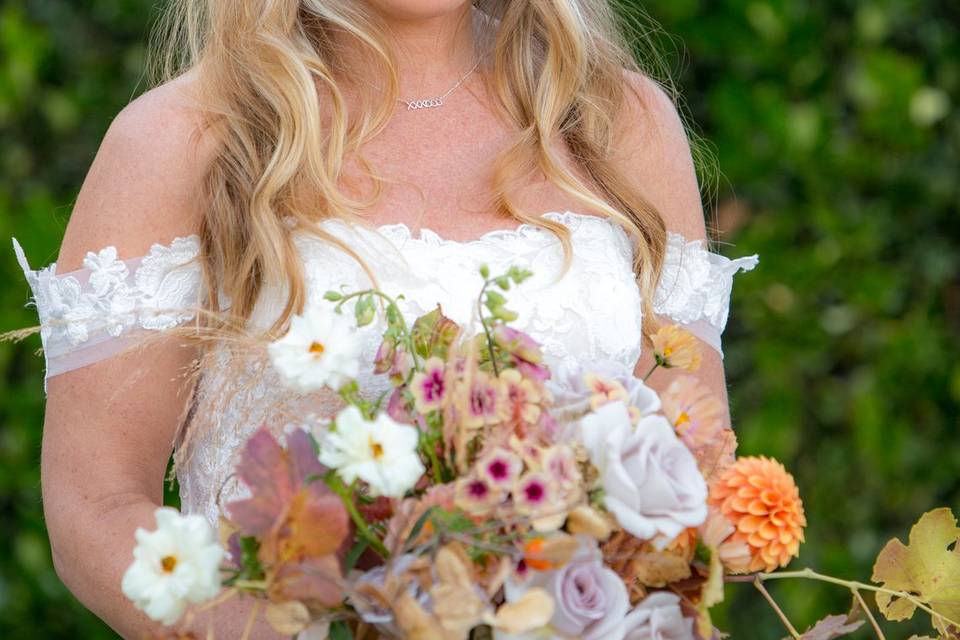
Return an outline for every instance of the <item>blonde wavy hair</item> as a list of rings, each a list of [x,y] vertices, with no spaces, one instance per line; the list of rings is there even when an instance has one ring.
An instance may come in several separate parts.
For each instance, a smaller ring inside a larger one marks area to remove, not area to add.
[[[398,83],[396,60],[384,25],[365,3],[351,0],[172,0],[154,32],[152,63],[155,84],[169,81],[187,70],[196,70],[205,126],[216,138],[216,151],[204,178],[205,207],[200,232],[208,302],[225,295],[231,302],[231,324],[219,319],[220,329],[237,330],[251,314],[265,283],[279,283],[286,289],[287,303],[268,333],[280,331],[292,314],[302,312],[306,296],[302,266],[293,241],[292,227],[312,232],[360,258],[319,225],[324,218],[362,219],[363,209],[381,197],[383,180],[360,152],[362,145],[383,129],[397,103]],[[650,54],[642,68],[633,51],[652,42],[651,31],[628,20],[607,0],[474,0],[474,8],[487,18],[479,40],[492,54],[481,75],[502,116],[517,130],[511,144],[494,160],[492,208],[497,212],[551,231],[561,239],[568,264],[572,249],[567,227],[516,207],[511,192],[539,169],[549,181],[584,205],[617,221],[635,239],[635,269],[645,304],[644,317],[651,320],[650,306],[664,254],[666,234],[663,218],[610,162],[616,116],[624,106],[628,86],[624,69],[656,77],[674,97],[660,58]],[[356,113],[350,113],[339,78],[348,72],[338,38],[346,38],[370,60],[368,84],[359,85],[361,101]],[[375,187],[367,200],[351,197],[340,184],[345,155],[354,152]],[[562,138],[591,182],[590,186],[568,169],[551,142]]]

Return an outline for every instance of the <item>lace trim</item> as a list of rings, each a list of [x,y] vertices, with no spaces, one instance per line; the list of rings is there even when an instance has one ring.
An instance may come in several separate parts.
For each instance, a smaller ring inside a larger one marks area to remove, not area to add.
[[[176,237],[169,245],[153,244],[147,256],[121,260],[114,245],[87,254],[80,270],[58,275],[56,262],[36,271],[31,269],[17,240],[13,239],[15,254],[34,294],[31,304],[37,308],[47,366],[47,377],[97,360],[96,353],[107,354],[114,351],[101,345],[108,340],[131,334],[135,330],[164,330],[194,318],[200,302],[201,271],[195,259],[200,253],[199,236]],[[701,241],[687,241],[681,235],[669,232],[665,260],[654,303],[655,312],[683,324],[708,323],[718,334],[708,341],[719,350],[719,334],[725,328],[733,274],[754,268],[758,261],[757,255],[731,260],[707,250]],[[405,223],[391,223],[372,228],[399,249],[412,244],[442,249],[448,254],[464,249],[512,253],[526,240],[556,240],[548,230],[530,223],[489,231],[474,239],[463,241],[446,238],[426,227],[415,234]],[[612,219],[569,211],[549,211],[541,217],[563,224],[574,234],[601,228],[608,243],[612,236],[619,252],[629,259],[633,247],[625,230]],[[324,221],[326,225],[347,223],[332,219]],[[223,300],[220,307],[229,306],[229,301]]]
[[[193,318],[200,303],[201,266],[195,260],[200,250],[199,236],[176,237],[169,245],[153,244],[146,256],[120,260],[115,246],[108,246],[95,253],[87,252],[81,269],[58,275],[55,262],[39,270],[32,270],[19,243],[13,238],[14,251],[33,293],[30,305],[36,307],[40,321],[42,342],[47,363],[47,377],[82,365],[71,366],[64,358],[80,349],[128,334],[133,330],[159,330],[168,329]],[[74,360],[86,363],[89,357]]]
[[[701,240],[688,241],[679,234],[669,232],[664,262],[653,304],[655,312],[682,324],[690,324],[705,320],[720,334],[724,330],[728,317],[733,277],[738,272],[751,270],[760,262],[757,255],[731,259],[709,251]]]
[[[416,235],[405,222],[383,224],[375,228],[377,232],[393,240],[403,243],[415,242],[430,246],[440,246],[449,247],[470,246],[505,240],[513,240],[551,234],[547,229],[531,223],[523,223],[514,227],[490,230],[475,238],[467,240],[456,240],[447,238],[427,227],[422,227]],[[626,234],[616,222],[596,215],[584,214],[571,211],[551,211],[543,213],[540,217],[559,223],[568,228],[574,234],[582,224],[596,224],[615,227],[626,239]]]

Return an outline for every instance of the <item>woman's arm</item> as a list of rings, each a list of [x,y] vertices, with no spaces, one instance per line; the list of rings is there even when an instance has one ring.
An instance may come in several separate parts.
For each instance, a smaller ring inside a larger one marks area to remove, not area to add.
[[[182,375],[197,353],[172,336],[136,350],[49,378],[41,461],[44,510],[56,572],[74,595],[120,634],[133,639],[161,633],[161,627],[136,610],[120,591],[121,577],[131,561],[136,527],[155,528],[153,510],[162,503],[163,480],[175,435],[190,396]],[[196,232],[200,217],[200,179],[211,151],[211,142],[199,135],[198,122],[189,105],[189,78],[185,77],[146,93],[126,107],[111,124],[78,196],[59,255],[58,270],[61,274],[79,268],[86,252],[114,244],[121,259],[144,255],[152,244]],[[236,601],[216,612],[215,631],[218,638],[239,638],[249,605]],[[196,624],[197,637],[204,637],[207,617]],[[262,630],[253,637],[267,638],[274,635]]]
[[[660,86],[648,78],[625,71],[625,78],[634,91],[628,91],[627,107],[622,113],[618,124],[621,135],[617,136],[616,161],[625,175],[633,177],[639,190],[663,217],[667,230],[680,234],[688,240],[706,240],[707,236],[700,192],[689,143],[682,121],[672,101]],[[728,409],[728,400],[722,359],[717,351],[701,341],[702,365],[695,375],[715,393]],[[649,386],[662,393],[675,377],[674,372],[658,369],[649,379]],[[654,360],[649,344],[645,344],[636,371],[641,377],[653,366]],[[668,318],[660,318],[666,323],[673,322]],[[730,423],[728,414],[726,424]]]

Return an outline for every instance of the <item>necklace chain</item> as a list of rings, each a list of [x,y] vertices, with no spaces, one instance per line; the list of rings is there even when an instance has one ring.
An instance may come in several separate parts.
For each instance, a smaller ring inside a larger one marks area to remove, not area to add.
[[[479,66],[486,54],[482,54],[477,60],[473,67],[459,78],[455,84],[443,94],[433,97],[414,100],[407,100],[397,97],[398,102],[405,104],[408,110],[418,110],[441,107],[444,103],[443,101],[459,87]],[[366,83],[379,90],[383,89],[368,82]]]
[[[467,73],[459,77],[456,83],[442,95],[436,97],[409,101],[399,98],[398,101],[407,105],[408,110],[413,110],[429,108],[437,108],[443,106],[443,100],[455,91],[464,81],[468,77],[477,69],[483,57],[480,57]]]

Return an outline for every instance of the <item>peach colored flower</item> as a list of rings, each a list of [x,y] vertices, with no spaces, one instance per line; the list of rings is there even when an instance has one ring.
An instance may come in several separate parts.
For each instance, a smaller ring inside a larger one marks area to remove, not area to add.
[[[534,424],[539,420],[541,413],[541,408],[540,404],[544,398],[542,392],[534,382],[524,377],[518,369],[508,369],[500,373],[499,378],[503,385],[509,413],[514,424]]]
[[[678,435],[690,449],[695,452],[717,439],[724,425],[725,409],[720,401],[707,387],[691,376],[681,376],[673,381],[662,397],[662,405],[664,413],[674,427]]]
[[[750,549],[743,540],[732,538],[732,534],[736,531],[728,519],[713,506],[708,511],[708,517],[704,524],[700,526],[699,531],[703,544],[716,550],[723,566],[732,573],[744,573],[748,571],[751,560]]]
[[[608,402],[616,400],[628,400],[628,395],[626,389],[623,384],[616,380],[605,378],[594,372],[589,372],[584,375],[584,382],[591,393],[590,400],[590,407],[595,410]]]
[[[804,541],[805,515],[797,484],[780,462],[762,456],[740,458],[720,475],[712,485],[709,500],[710,505],[717,508],[735,528],[730,540],[746,542],[751,556],[748,571],[772,570],[786,565],[794,557],[798,555],[800,543]]]
[[[655,356],[658,363],[665,368],[678,368],[689,372],[693,372],[699,369],[702,359],[700,350],[695,337],[676,324],[663,326],[651,337]]]

